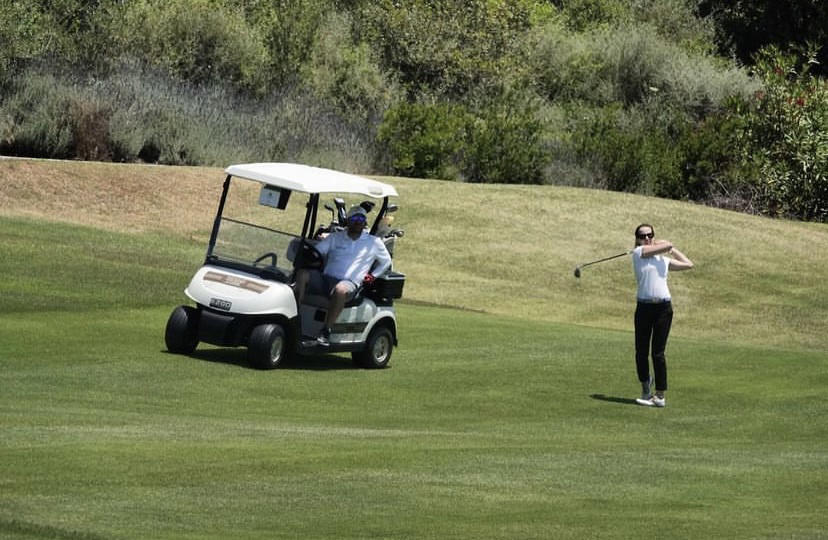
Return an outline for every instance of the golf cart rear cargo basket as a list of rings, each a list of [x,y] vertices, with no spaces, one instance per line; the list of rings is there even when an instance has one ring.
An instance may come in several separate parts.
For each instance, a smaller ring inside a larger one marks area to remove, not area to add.
[[[375,280],[372,292],[374,295],[385,298],[390,298],[394,299],[401,298],[405,280],[405,274],[394,272],[390,272],[385,275]]]

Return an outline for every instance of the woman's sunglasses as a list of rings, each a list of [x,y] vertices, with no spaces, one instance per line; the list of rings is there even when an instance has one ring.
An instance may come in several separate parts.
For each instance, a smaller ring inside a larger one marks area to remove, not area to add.
[[[654,233],[650,232],[651,233],[638,234],[635,236],[639,239],[652,238],[654,237]]]

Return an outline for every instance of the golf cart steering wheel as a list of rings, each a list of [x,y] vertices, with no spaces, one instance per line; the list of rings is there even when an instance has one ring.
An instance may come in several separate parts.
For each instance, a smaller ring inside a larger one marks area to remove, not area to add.
[[[324,259],[321,253],[311,244],[306,240],[303,239],[300,245],[299,254],[297,258],[297,267],[301,268],[321,270],[324,263]]]
[[[270,266],[276,268],[277,256],[274,252],[269,252],[259,257],[253,262],[254,266],[265,259],[269,257],[271,258],[271,262]]]
[[[258,258],[253,262],[254,266],[265,259],[270,258],[272,263],[260,272],[260,277],[267,279],[273,279],[284,282],[288,282],[289,280],[287,275],[280,269],[276,266],[277,256],[274,252],[268,252]]]

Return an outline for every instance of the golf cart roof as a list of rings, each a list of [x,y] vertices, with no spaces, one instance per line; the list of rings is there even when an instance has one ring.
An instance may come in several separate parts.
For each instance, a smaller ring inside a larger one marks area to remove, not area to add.
[[[376,198],[398,195],[394,187],[390,185],[359,176],[328,169],[289,163],[257,163],[232,165],[224,171],[228,174],[234,176],[257,181],[270,185],[295,191],[310,193],[354,193]]]

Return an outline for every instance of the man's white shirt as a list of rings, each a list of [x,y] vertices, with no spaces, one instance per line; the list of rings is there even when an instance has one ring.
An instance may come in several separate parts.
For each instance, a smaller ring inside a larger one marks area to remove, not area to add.
[[[381,239],[363,231],[358,239],[354,240],[349,237],[346,230],[332,233],[319,242],[315,247],[326,259],[324,273],[342,280],[348,280],[360,285],[366,274],[370,273],[376,260],[377,265],[372,274],[380,276],[391,266],[391,257]]]

